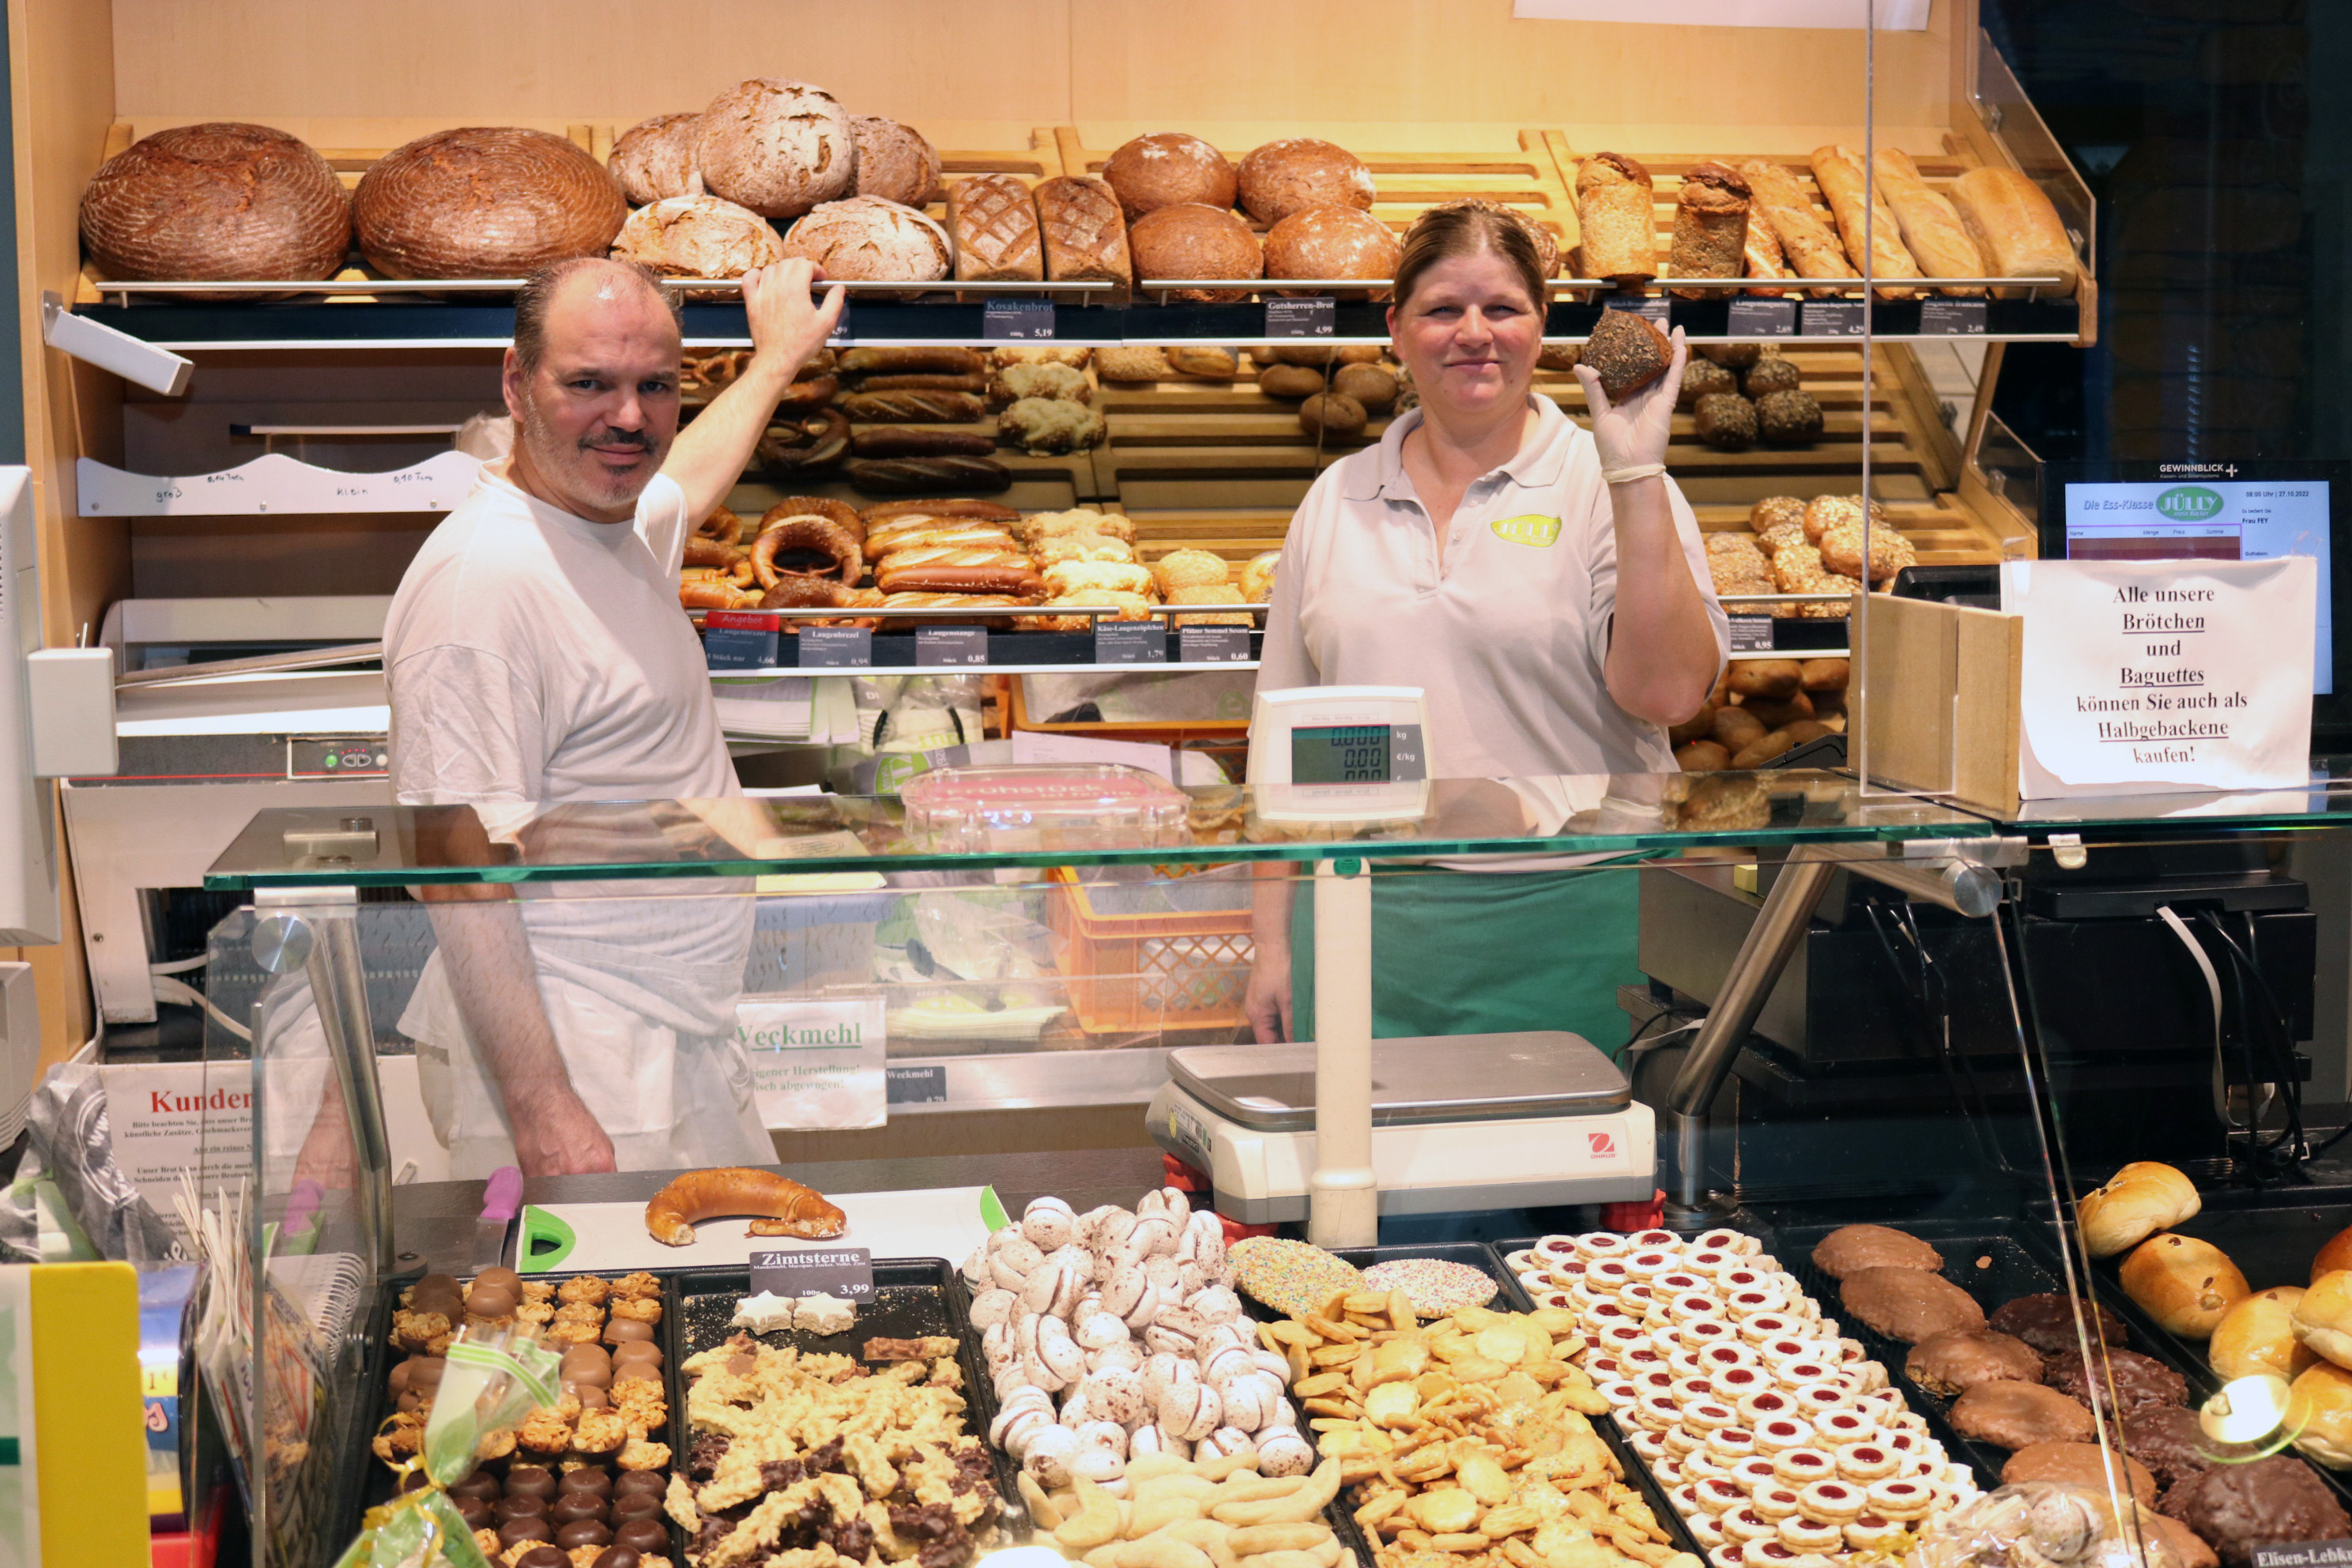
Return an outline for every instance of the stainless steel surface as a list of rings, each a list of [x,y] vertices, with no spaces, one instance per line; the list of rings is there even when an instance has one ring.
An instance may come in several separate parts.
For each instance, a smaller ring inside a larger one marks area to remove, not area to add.
[[[1892,862],[1848,861],[1849,870],[1904,892],[1907,898],[1934,904],[1969,918],[1983,918],[1998,907],[2002,890],[1999,874],[1987,868],[1956,860],[1946,862],[1940,869],[1929,870]]]
[[[889,1057],[890,1068],[943,1067],[946,1095],[944,1100],[898,1104],[889,1109],[892,1117],[990,1110],[1016,1110],[1080,1107],[1144,1107],[1169,1076],[1166,1047],[1100,1051],[1027,1051],[955,1056]]]
[[[116,688],[170,686],[239,676],[322,668],[380,660],[383,653],[381,640],[245,658],[182,665],[123,674],[116,679]]]
[[[1561,1030],[1375,1041],[1372,1047],[1374,1125],[1549,1117],[1604,1112],[1630,1103],[1630,1086],[1622,1070],[1582,1037]],[[1316,1047],[1312,1041],[1271,1046],[1184,1047],[1168,1052],[1168,1075],[1180,1089],[1213,1113],[1255,1131],[1301,1131],[1314,1127]]]

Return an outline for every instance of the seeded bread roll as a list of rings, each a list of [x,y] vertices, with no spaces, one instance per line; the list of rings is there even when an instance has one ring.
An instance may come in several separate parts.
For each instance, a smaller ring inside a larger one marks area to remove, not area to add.
[[[1694,409],[1695,428],[1701,440],[1716,449],[1729,452],[1744,451],[1754,445],[1759,432],[1756,406],[1739,395],[1724,393],[1706,395],[1697,400]]]
[[[1751,194],[1746,181],[1726,164],[1711,162],[1696,164],[1684,177],[1679,188],[1667,272],[1678,278],[1738,278],[1744,274]],[[1694,300],[1711,298],[1711,290],[1675,290],[1681,297]]]
[[[1035,204],[1028,187],[1011,174],[984,174],[960,178],[948,190],[948,216],[955,250],[955,276],[962,281],[1038,281],[1044,279],[1044,258]]]
[[[1634,311],[1604,310],[1591,329],[1581,354],[1581,363],[1596,372],[1604,393],[1612,404],[1649,385],[1666,372],[1672,358],[1672,343],[1655,323]]]
[[[1653,182],[1644,165],[1626,154],[1603,152],[1586,159],[1579,167],[1575,185],[1582,258],[1579,276],[1606,279],[1623,284],[1642,284],[1657,275]]]
[[[1108,281],[1114,285],[1107,302],[1126,303],[1131,297],[1134,273],[1123,219],[1115,191],[1103,180],[1093,177],[1060,176],[1042,182],[1035,190],[1047,279],[1056,281]]]
[[[1128,235],[1134,267],[1139,279],[1260,279],[1264,274],[1264,256],[1257,239],[1245,224],[1228,209],[1193,203],[1159,206],[1135,221]],[[1184,289],[1169,291],[1170,300],[1206,303],[1243,301],[1248,295],[1244,289]]]
[[[1375,185],[1369,169],[1354,154],[1332,142],[1310,138],[1288,138],[1264,144],[1246,155],[1236,173],[1240,204],[1254,217],[1271,227],[1296,213],[1320,207],[1342,207],[1369,212],[1375,201]]]
[[[700,117],[699,112],[675,112],[655,115],[631,127],[614,141],[605,164],[632,205],[643,205],[676,196],[703,194],[702,180],[695,161],[695,148]]]
[[[1155,132],[1134,138],[1115,150],[1103,167],[1102,175],[1117,195],[1124,216],[1131,225],[1148,214],[1169,206],[1192,204],[1229,210],[1234,204],[1238,186],[1234,166],[1214,147],[1200,138],[1181,132]]]

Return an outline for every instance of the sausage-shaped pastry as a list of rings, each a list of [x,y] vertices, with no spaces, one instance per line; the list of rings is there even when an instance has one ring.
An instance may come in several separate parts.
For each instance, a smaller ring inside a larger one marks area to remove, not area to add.
[[[755,1215],[749,1234],[756,1236],[786,1236],[822,1240],[842,1236],[847,1227],[845,1212],[808,1186],[775,1173],[752,1168],[730,1167],[688,1172],[670,1182],[646,1205],[645,1223],[652,1238],[673,1247],[693,1244],[695,1222],[724,1215]]]
[[[1657,276],[1653,183],[1646,167],[1629,155],[1603,151],[1582,161],[1576,176],[1575,192],[1580,234],[1581,276],[1639,284]]]
[[[1835,233],[1818,216],[1801,183],[1787,168],[1762,159],[1740,163],[1737,170],[1750,186],[1755,212],[1765,217],[1778,240],[1788,266],[1798,277],[1820,279],[1848,279],[1858,277]],[[1816,291],[1833,295],[1836,290]]]
[[[1860,258],[1865,250],[1864,214],[1870,215],[1867,247],[1872,258],[1875,294],[1884,300],[1917,299],[1919,289],[1886,286],[1886,279],[1919,279],[1922,270],[1904,243],[1899,222],[1880,192],[1869,190],[1861,154],[1841,144],[1823,144],[1811,153],[1811,166],[1835,218],[1850,260]]]

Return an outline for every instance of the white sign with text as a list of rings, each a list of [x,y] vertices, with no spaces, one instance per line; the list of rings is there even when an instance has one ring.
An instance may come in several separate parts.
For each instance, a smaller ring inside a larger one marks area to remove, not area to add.
[[[2312,700],[2310,648],[2315,623],[2318,563],[2305,555],[2259,561],[2011,561],[2002,565],[2002,609],[2023,616],[2020,794],[2026,798],[2124,792],[2283,788],[2307,782]]]
[[[887,1121],[885,1005],[881,997],[824,1001],[747,995],[738,1003],[738,1037],[751,1062],[757,1100],[764,1127],[773,1130],[847,1130],[882,1127]]]

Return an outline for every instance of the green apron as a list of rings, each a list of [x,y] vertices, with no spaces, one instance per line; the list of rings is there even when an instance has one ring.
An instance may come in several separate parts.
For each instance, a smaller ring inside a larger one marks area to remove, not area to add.
[[[1417,868],[1383,868],[1372,861],[1373,1035],[1381,1038],[1563,1029],[1579,1034],[1613,1058],[1625,1047],[1630,1026],[1615,995],[1620,985],[1643,984],[1636,955],[1640,871],[1632,867],[1533,872],[1475,873]],[[1293,1037],[1314,1037],[1314,933],[1312,879],[1301,877],[1292,908]]]

